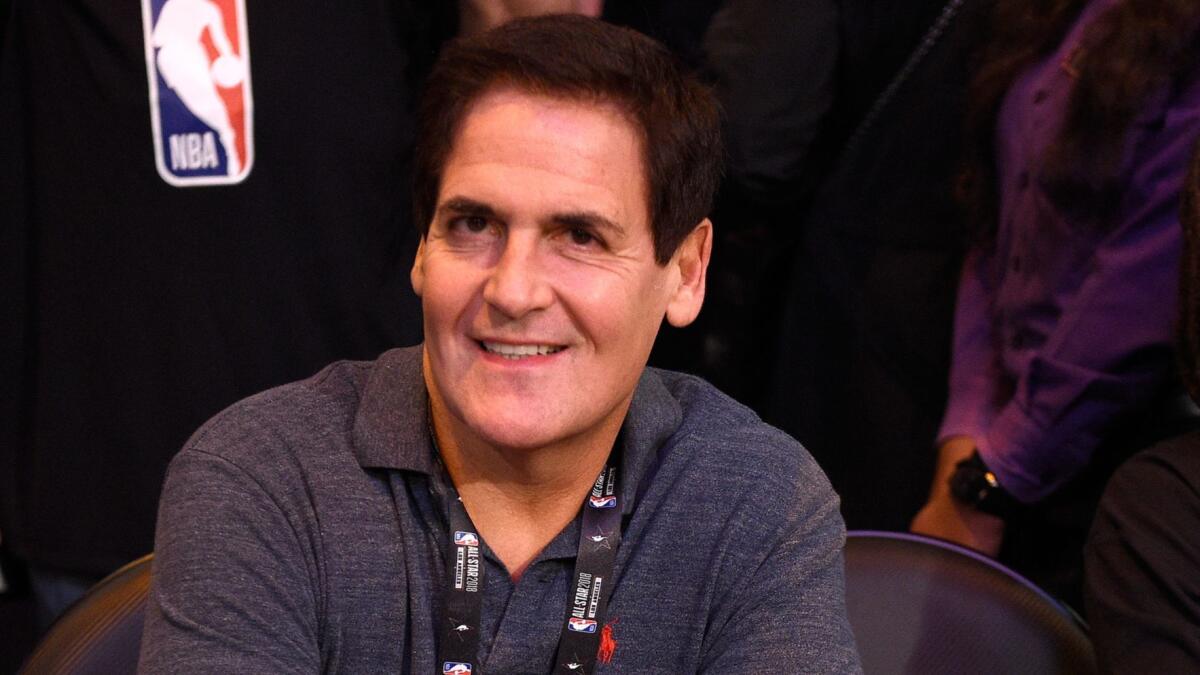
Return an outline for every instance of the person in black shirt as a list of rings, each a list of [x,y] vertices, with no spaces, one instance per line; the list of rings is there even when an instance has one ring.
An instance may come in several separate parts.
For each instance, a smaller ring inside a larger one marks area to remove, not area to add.
[[[199,143],[206,133],[185,103],[169,108],[173,88],[160,78],[152,37],[161,0],[130,3],[77,0],[49,3],[18,0],[12,4],[0,67],[0,193],[0,302],[7,319],[0,330],[0,525],[4,546],[29,563],[37,588],[64,588],[68,593],[45,612],[48,617],[101,575],[150,551],[158,492],[167,463],[196,425],[251,392],[301,377],[336,358],[370,358],[387,348],[420,340],[420,310],[406,278],[417,235],[411,225],[407,165],[413,138],[412,105],[420,80],[450,19],[421,4],[391,0],[322,3],[222,0],[219,4],[229,42],[247,64],[244,99],[221,86],[223,114],[244,126],[253,159],[224,184],[191,180],[199,174],[222,174],[229,150],[217,141],[198,162],[174,164],[184,186],[171,185],[156,169],[156,155],[172,170],[167,118],[186,120]]]

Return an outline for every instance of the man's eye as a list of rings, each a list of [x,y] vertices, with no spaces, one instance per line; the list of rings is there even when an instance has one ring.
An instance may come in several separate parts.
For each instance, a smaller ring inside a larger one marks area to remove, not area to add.
[[[581,246],[587,246],[597,242],[597,238],[592,233],[585,229],[579,228],[572,228],[568,233],[571,241],[573,244]]]
[[[475,233],[480,233],[484,231],[488,228],[488,220],[480,216],[465,216],[455,220],[453,225],[470,232]]]

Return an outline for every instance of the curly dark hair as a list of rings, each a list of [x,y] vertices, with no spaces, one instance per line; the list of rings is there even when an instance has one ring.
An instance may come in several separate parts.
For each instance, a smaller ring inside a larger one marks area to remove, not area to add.
[[[1148,95],[1170,84],[1196,63],[1200,5],[1196,0],[1125,0],[1114,5],[1088,27],[1072,63],[1077,75],[1059,135],[1046,150],[1039,177],[1054,205],[1081,221],[1101,227],[1110,224],[1119,198],[1120,168],[1127,130]],[[975,234],[986,240],[995,232],[997,207],[994,143],[998,109],[1007,90],[1022,71],[1055,50],[1089,0],[1005,0],[995,3],[989,38],[981,52],[969,93],[967,159],[959,182],[959,195],[968,210]]]

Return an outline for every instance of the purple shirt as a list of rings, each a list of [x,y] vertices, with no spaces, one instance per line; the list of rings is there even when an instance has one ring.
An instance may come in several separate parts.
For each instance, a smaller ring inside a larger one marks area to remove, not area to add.
[[[1178,86],[1151,96],[1130,126],[1122,168],[1123,186],[1115,226],[1105,230],[1070,220],[1054,206],[1036,178],[1044,151],[1058,134],[1073,81],[1064,64],[1078,46],[1086,27],[1117,0],[1090,2],[1057,51],[1018,78],[1005,96],[999,115],[996,141],[1000,213],[994,250],[975,249],[967,256],[958,293],[949,400],[938,441],[957,435],[972,436],[984,460],[1012,495],[1028,503],[1049,495],[1085,465],[1114,422],[1160,390],[1169,377],[1181,239],[1178,217],[1180,190],[1200,127],[1200,79],[1194,73]]]

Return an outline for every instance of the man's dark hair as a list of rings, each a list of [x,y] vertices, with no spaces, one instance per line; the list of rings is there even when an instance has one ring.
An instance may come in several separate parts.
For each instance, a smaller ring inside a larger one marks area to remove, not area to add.
[[[712,92],[687,73],[666,48],[637,32],[579,16],[559,15],[515,20],[488,32],[456,40],[445,48],[429,78],[420,108],[414,171],[414,216],[423,234],[427,233],[434,214],[443,168],[471,104],[496,87],[510,86],[542,96],[613,105],[624,112],[641,135],[648,197],[648,212],[657,263],[665,265],[686,236],[709,213],[723,163],[719,129],[719,109]]]

